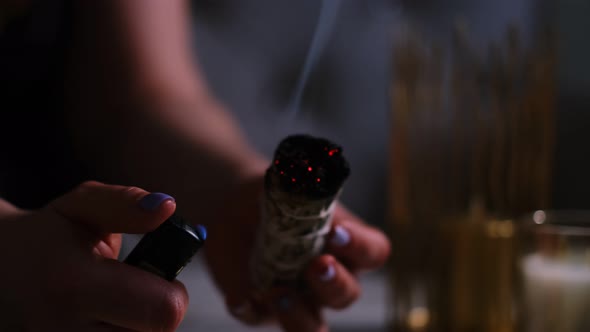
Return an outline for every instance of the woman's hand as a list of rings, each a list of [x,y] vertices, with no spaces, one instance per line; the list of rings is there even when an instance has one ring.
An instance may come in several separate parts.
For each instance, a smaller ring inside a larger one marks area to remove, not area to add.
[[[313,259],[303,273],[308,290],[304,293],[289,289],[274,289],[270,297],[262,301],[253,295],[255,291],[250,278],[249,263],[258,225],[259,217],[260,198],[262,193],[262,175],[248,181],[231,197],[227,198],[228,206],[222,213],[222,218],[209,225],[210,234],[205,252],[212,275],[223,293],[229,310],[235,317],[248,324],[257,324],[277,320],[286,332],[312,332],[327,331],[327,326],[322,317],[322,308],[344,309],[354,302],[362,292],[356,277],[358,272],[376,269],[384,264],[390,253],[390,244],[386,236],[378,230],[368,225],[341,206],[337,206],[333,221],[333,227],[328,239],[326,253]]]
[[[155,229],[174,212],[176,206],[172,197],[162,194],[151,194],[139,188],[108,185],[95,182],[87,182],[38,211],[21,211],[5,203],[1,204],[0,222],[2,229],[0,236],[0,258],[2,265],[0,276],[0,307],[2,314],[0,321],[0,331],[174,331],[184,316],[188,300],[187,292],[180,282],[172,283],[152,274],[116,261],[121,243],[121,233],[144,233]]]

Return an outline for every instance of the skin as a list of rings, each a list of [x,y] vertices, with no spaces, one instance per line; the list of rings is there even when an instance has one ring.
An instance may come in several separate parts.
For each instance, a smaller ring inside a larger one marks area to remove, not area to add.
[[[4,229],[0,236],[0,248],[3,264],[11,268],[0,275],[0,285],[11,285],[2,289],[0,331],[174,331],[181,321],[188,304],[188,295],[183,285],[179,282],[170,283],[161,278],[116,261],[121,244],[121,233],[142,233],[153,230],[175,211],[176,204],[172,201],[166,201],[154,211],[141,210],[138,201],[149,192],[139,188],[107,185],[96,182],[87,182],[37,211],[23,211],[4,201],[0,201],[0,221]],[[15,234],[26,234],[26,241]]]
[[[263,298],[258,297],[248,278],[248,262],[259,217],[259,199],[262,192],[263,174],[269,162],[249,146],[231,114],[209,90],[189,47],[189,28],[188,3],[182,0],[107,0],[97,1],[83,0],[74,3],[76,21],[65,92],[69,99],[68,120],[78,153],[97,174],[110,182],[137,185],[149,190],[165,192],[175,197],[181,214],[187,219],[207,226],[209,233],[205,253],[210,272],[233,315],[247,324],[278,322],[285,331],[303,331],[316,332],[329,330],[321,314],[323,308],[344,309],[355,301],[362,291],[356,278],[358,272],[382,267],[389,254],[390,244],[385,235],[342,207],[336,208],[334,224],[347,230],[351,241],[344,246],[329,245],[326,254],[313,259],[303,275],[310,290],[304,294],[291,289],[278,289]],[[67,297],[50,305],[35,297],[39,308],[67,309],[78,300],[90,311],[106,311],[113,302],[140,286],[155,291],[152,299],[145,295],[138,297],[147,303],[158,298],[183,300],[164,302],[171,317],[145,318],[128,313],[128,317],[99,316],[91,318],[121,325],[139,331],[150,331],[153,323],[157,331],[168,331],[184,314],[186,306],[179,284],[168,285],[142,271],[136,271],[109,261],[113,273],[120,273],[120,277],[84,299]],[[48,215],[31,213],[27,218],[45,226],[43,230],[58,238],[72,233],[72,223],[84,219],[75,214],[71,220],[58,213]],[[107,232],[145,232],[152,228],[127,218],[115,218],[100,230]],[[49,289],[53,281],[67,294],[76,293],[61,279],[66,278],[64,264],[58,264],[55,272],[45,269]],[[43,243],[65,255],[81,251],[75,245],[77,239],[69,239],[73,242],[63,247],[47,240]],[[51,326],[62,326],[68,318],[48,314],[44,322]],[[77,264],[90,264],[98,259],[91,253],[76,254]],[[85,273],[80,279],[87,286],[97,281],[94,273]],[[118,249],[118,242],[102,238],[111,252],[110,259]],[[330,281],[323,281],[320,277],[331,265],[336,273]],[[88,313],[79,314],[75,311],[71,320],[87,323]],[[93,307],[94,296],[106,298],[103,306]],[[100,325],[99,331],[120,331],[120,329]],[[25,316],[30,315],[29,306],[18,309]],[[11,222],[11,227],[25,227],[22,222]],[[108,215],[119,216],[117,209]],[[28,284],[19,287],[24,293]],[[95,270],[82,268],[86,272]]]

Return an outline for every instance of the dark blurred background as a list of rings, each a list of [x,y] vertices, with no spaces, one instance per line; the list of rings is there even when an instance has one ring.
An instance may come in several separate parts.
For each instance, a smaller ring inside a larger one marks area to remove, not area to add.
[[[221,0],[221,1],[194,1],[194,35],[196,54],[217,94],[238,117],[252,142],[269,156],[280,138],[292,132],[308,132],[329,137],[342,144],[351,161],[353,173],[343,194],[343,200],[370,222],[380,224],[384,219],[385,187],[390,106],[388,92],[391,79],[392,46],[398,22],[411,17],[435,28],[459,13],[467,15],[471,22],[477,22],[479,31],[493,31],[510,20],[526,25],[527,20],[532,20],[531,7],[541,1],[467,1],[461,0],[439,1],[430,0],[412,1],[341,1],[338,15],[330,37],[306,85],[300,112],[294,120],[284,121],[288,103],[302,69],[320,12],[321,1],[260,0],[256,1]],[[556,156],[554,203],[557,208],[583,208],[589,206],[590,188],[590,160],[584,147],[589,138],[586,128],[590,126],[590,48],[586,35],[589,27],[586,18],[590,12],[590,2],[577,0],[558,1],[555,12],[541,13],[557,23],[559,63],[558,67],[559,95],[557,110],[558,138]]]
[[[434,28],[458,12],[465,14],[482,29],[494,30],[493,26],[510,19],[524,24],[530,18],[529,5],[543,0],[510,1],[504,0],[490,2],[457,0],[441,1],[428,0],[414,1],[379,0],[363,1],[334,1],[339,7],[333,27],[304,87],[300,110],[294,118],[289,115],[287,108],[302,70],[316,27],[322,5],[321,1],[258,0],[254,1],[224,0],[193,0],[195,60],[200,63],[214,92],[238,118],[252,143],[268,156],[280,139],[291,132],[307,132],[331,138],[342,145],[352,164],[352,175],[343,194],[343,200],[370,222],[378,224],[383,221],[386,192],[384,184],[387,164],[388,130],[390,124],[389,87],[392,77],[392,47],[398,23],[410,17]],[[67,2],[57,1],[52,4],[35,2],[35,10],[23,22],[3,27],[0,55],[2,106],[10,115],[11,121],[0,121],[0,139],[18,144],[7,144],[0,180],[5,197],[24,207],[34,207],[71,187],[88,174],[68,149],[68,136],[57,116],[63,108],[62,101],[56,97],[64,61],[63,44],[68,42]],[[559,53],[558,73],[559,97],[557,112],[558,139],[556,155],[554,202],[558,208],[588,208],[587,199],[590,195],[590,177],[586,171],[590,165],[584,146],[588,138],[586,128],[590,122],[590,65],[586,62],[590,55],[590,46],[587,41],[589,2],[581,0],[560,0],[555,10],[545,14],[557,22]],[[15,170],[28,175],[24,177],[14,177]],[[34,99],[26,91],[37,91]],[[34,196],[29,187],[38,187]],[[21,59],[26,53],[30,60]]]

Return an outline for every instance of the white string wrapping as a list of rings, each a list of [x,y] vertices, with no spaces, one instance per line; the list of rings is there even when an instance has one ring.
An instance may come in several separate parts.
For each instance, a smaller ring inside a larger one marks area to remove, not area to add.
[[[300,274],[312,258],[320,254],[324,247],[326,235],[330,232],[333,214],[340,191],[333,197],[317,200],[308,200],[292,197],[280,191],[271,189],[266,191],[263,201],[263,213],[253,254],[251,264],[252,277],[255,284],[259,289],[267,289],[276,284],[291,284],[297,281]]]

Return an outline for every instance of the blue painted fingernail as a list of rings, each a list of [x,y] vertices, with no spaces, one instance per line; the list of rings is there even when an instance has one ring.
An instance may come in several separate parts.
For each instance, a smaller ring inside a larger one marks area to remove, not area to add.
[[[346,246],[350,241],[351,239],[350,233],[343,227],[338,225],[334,228],[334,232],[333,236],[331,240],[331,244],[340,247]]]
[[[140,207],[145,210],[150,211],[154,211],[158,209],[160,205],[167,201],[176,201],[172,196],[162,193],[154,192],[156,193],[151,193],[143,197],[139,202]]]
[[[292,302],[290,298],[286,296],[282,296],[278,301],[278,307],[280,311],[287,311],[291,308],[292,304]]]
[[[331,264],[329,265],[328,265],[324,272],[319,276],[320,280],[326,282],[330,281],[335,278],[336,272],[335,267]]]
[[[230,312],[236,316],[239,317],[250,315],[252,311],[252,306],[247,302],[238,305],[230,308]]]
[[[205,227],[205,226],[199,224],[195,226],[195,230],[198,236],[202,241],[206,240],[207,236],[207,230]]]

